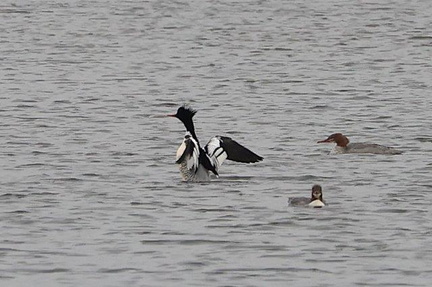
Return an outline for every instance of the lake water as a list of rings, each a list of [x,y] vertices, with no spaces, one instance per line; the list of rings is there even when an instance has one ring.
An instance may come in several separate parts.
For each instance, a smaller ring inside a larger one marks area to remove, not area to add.
[[[430,286],[432,279],[432,175],[431,81],[432,73],[432,2],[428,0],[398,1],[344,1],[340,0],[296,1],[58,1],[10,1],[0,5],[0,172],[0,286]],[[199,111],[195,117],[198,138],[204,143],[215,135],[228,135],[265,158],[263,162],[248,165],[227,161],[220,171],[220,178],[205,184],[182,183],[175,161],[175,151],[183,139],[184,127],[178,120],[160,116],[173,113],[181,104],[188,104]],[[373,142],[403,149],[403,155],[328,155],[333,146],[315,143],[335,132],[343,132],[354,142]],[[286,205],[289,196],[309,196],[312,184],[322,184],[328,207],[321,209],[294,208]]]

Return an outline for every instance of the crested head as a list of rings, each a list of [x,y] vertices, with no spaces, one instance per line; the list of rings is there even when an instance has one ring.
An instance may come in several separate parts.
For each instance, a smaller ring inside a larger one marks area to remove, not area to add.
[[[184,125],[187,131],[189,131],[192,135],[194,139],[198,141],[198,140],[196,136],[193,122],[192,118],[196,113],[197,111],[185,105],[179,107],[176,113],[176,114],[167,115],[169,116],[178,118]]]
[[[177,114],[172,114],[168,115],[168,116],[177,118],[185,124],[192,122],[192,119],[194,115],[195,115],[197,111],[185,105],[184,105],[180,107],[179,107],[176,113]]]
[[[194,115],[195,115],[197,111],[185,105],[179,107],[176,114],[174,116],[178,118],[183,121],[183,119],[192,119]]]
[[[192,118],[196,113],[197,111],[188,106],[184,105],[177,109],[177,115],[182,115],[187,116]]]
[[[337,144],[337,146],[344,147],[345,147],[348,145],[349,141],[349,139],[341,133],[333,133],[335,134],[331,134],[328,138],[324,140],[318,141],[318,143],[331,143],[333,142]]]
[[[318,199],[318,200],[323,201],[322,188],[320,185],[315,185],[312,187],[311,198],[311,202]]]

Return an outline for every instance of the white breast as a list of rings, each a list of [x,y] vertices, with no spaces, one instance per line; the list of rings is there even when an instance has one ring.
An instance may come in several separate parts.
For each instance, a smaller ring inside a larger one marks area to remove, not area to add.
[[[317,199],[318,200],[315,200],[309,203],[308,206],[310,207],[319,208],[325,206],[325,205],[321,200]]]

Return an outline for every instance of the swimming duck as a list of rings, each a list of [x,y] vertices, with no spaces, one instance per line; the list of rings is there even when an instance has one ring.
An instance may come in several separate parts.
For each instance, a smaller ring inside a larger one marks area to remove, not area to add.
[[[290,206],[298,206],[309,207],[320,208],[326,205],[326,203],[323,199],[322,188],[320,185],[314,185],[312,188],[311,196],[310,198],[304,197],[295,197],[289,198],[288,202]]]
[[[326,139],[318,141],[318,143],[336,143],[336,147],[329,153],[332,154],[357,153],[383,154],[390,154],[394,155],[403,153],[402,152],[394,148],[381,145],[377,144],[365,143],[351,143],[347,137],[341,133],[335,133],[331,135]]]

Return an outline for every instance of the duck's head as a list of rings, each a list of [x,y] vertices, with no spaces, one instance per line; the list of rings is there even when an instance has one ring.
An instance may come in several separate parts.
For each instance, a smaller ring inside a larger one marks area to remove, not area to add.
[[[319,185],[315,185],[312,187],[311,198],[311,202],[315,200],[318,200],[323,201],[322,187]]]
[[[188,121],[191,121],[193,117],[196,113],[197,111],[191,108],[184,105],[180,107],[179,107],[176,113],[177,114],[171,114],[167,116],[174,117],[175,117],[182,121],[184,123]]]
[[[187,131],[191,132],[192,136],[196,138],[193,121],[192,119],[194,115],[195,115],[197,111],[191,108],[184,105],[180,107],[179,107],[176,113],[177,114],[170,114],[166,116],[178,118],[184,125]]]
[[[333,133],[335,134],[331,134],[328,138],[324,140],[318,141],[318,143],[333,143],[333,142],[337,144],[337,146],[344,147],[345,147],[348,145],[349,141],[349,139],[341,133]]]

